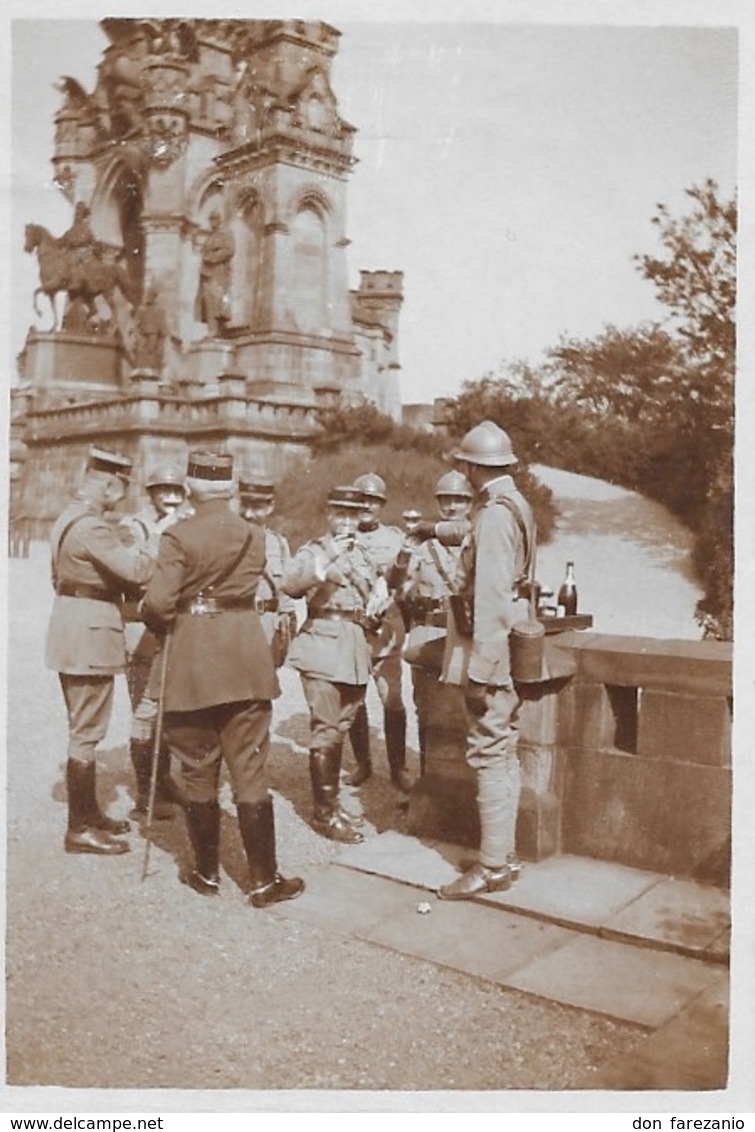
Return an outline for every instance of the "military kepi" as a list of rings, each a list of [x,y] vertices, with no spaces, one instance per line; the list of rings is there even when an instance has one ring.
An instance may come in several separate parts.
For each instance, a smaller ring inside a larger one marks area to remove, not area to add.
[[[273,501],[275,494],[275,485],[269,481],[265,481],[249,478],[240,478],[238,488],[239,496],[245,499],[252,499],[267,502]]]
[[[327,501],[329,506],[344,508],[350,508],[362,510],[364,507],[364,494],[358,488],[349,485],[347,486],[336,486],[330,490]]]
[[[231,454],[197,451],[189,454],[187,473],[188,477],[208,481],[231,481],[233,477],[233,458]]]
[[[109,451],[92,445],[88,450],[86,467],[87,471],[97,471],[119,476],[126,481],[129,480],[133,465],[133,461],[128,457],[120,453]]]

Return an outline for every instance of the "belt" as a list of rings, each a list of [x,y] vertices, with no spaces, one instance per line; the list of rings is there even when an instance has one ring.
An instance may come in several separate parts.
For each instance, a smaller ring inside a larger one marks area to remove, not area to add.
[[[75,585],[60,584],[56,588],[56,595],[94,600],[116,604],[120,604],[122,597],[121,593],[100,586],[83,584]]]
[[[255,597],[253,607],[258,613],[277,612],[279,608],[279,602],[277,598],[267,599],[256,599]]]
[[[308,618],[313,619],[321,619],[325,620],[351,622],[363,625],[366,619],[363,611],[357,610],[352,610],[308,609]]]
[[[179,613],[187,613],[191,615],[200,615],[234,611],[254,611],[256,607],[254,598],[249,596],[236,598],[230,597],[224,598],[200,594],[190,599],[178,603],[175,610]]]
[[[427,626],[445,627],[447,625],[448,613],[447,609],[443,608],[438,610],[427,612],[418,619],[418,623]]]

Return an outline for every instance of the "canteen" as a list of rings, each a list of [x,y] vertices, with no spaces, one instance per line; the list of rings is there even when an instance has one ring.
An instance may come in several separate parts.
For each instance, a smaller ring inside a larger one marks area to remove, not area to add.
[[[542,680],[544,653],[545,630],[543,625],[533,617],[514,623],[511,629],[509,639],[511,675],[514,681],[522,683],[538,682]]]

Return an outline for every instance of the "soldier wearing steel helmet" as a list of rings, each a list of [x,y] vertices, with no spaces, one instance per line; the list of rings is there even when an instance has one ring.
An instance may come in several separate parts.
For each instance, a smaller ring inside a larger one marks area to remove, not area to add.
[[[442,680],[463,687],[468,720],[466,762],[476,773],[481,839],[478,863],[451,883],[439,889],[438,896],[450,900],[469,899],[480,893],[506,890],[516,877],[515,836],[521,776],[517,752],[519,699],[510,673],[509,630],[527,609],[520,608],[517,586],[525,579],[537,536],[532,508],[517,488],[511,473],[517,461],[507,432],[487,420],[469,431],[452,455],[458,467],[465,473],[475,493],[470,532],[462,545],[457,578],[457,593],[468,601],[472,625],[468,636],[455,642],[450,631],[444,656]]]
[[[138,819],[147,816],[152,766],[154,731],[158,708],[153,693],[156,681],[150,676],[159,665],[159,641],[155,634],[145,627],[133,608],[126,606],[127,683],[132,709],[130,755],[135,776],[136,796],[130,816]],[[165,464],[152,469],[147,475],[144,484],[149,499],[138,512],[124,517],[119,523],[119,533],[125,545],[142,547],[155,538],[171,521],[189,513],[185,480],[185,468]],[[158,756],[156,787],[152,816],[157,820],[169,820],[175,816],[175,804],[182,802],[182,796],[170,773],[170,757],[164,744]]]
[[[363,702],[370,673],[371,652],[367,634],[377,576],[373,564],[356,539],[358,519],[363,507],[363,498],[356,488],[347,485],[333,488],[328,495],[326,512],[327,534],[304,544],[286,565],[281,588],[293,598],[306,597],[307,615],[288,653],[287,664],[298,671],[310,712],[310,772],[315,809],[312,827],[330,840],[356,844],[364,840],[356,819],[339,805],[339,789],[343,740]]]
[[[400,792],[408,794],[411,788],[411,780],[406,769],[406,713],[402,690],[402,649],[405,637],[405,628],[400,610],[391,592],[391,572],[404,540],[403,532],[397,527],[381,523],[380,515],[387,498],[385,481],[375,473],[366,473],[356,478],[353,485],[361,494],[364,505],[357,532],[359,544],[372,562],[378,577],[375,598],[381,609],[381,621],[378,629],[370,635],[372,658],[372,674],[384,710],[384,735],[391,780]],[[350,737],[357,767],[350,780],[357,787],[372,776],[372,768],[367,711],[364,704],[358,713],[351,730]]]
[[[417,715],[421,768],[424,773],[427,724],[432,717],[434,689],[441,669],[446,636],[450,594],[454,594],[462,539],[469,529],[468,516],[474,493],[465,475],[455,470],[446,473],[437,480],[435,491],[441,521],[459,533],[457,545],[446,545],[436,537],[414,544],[410,533],[396,561],[392,576],[397,598],[403,610],[408,631],[403,653],[411,668],[415,710]]]

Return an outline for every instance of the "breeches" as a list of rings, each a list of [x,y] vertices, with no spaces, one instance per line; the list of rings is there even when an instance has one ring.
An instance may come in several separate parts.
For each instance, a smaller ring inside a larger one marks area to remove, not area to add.
[[[60,673],[59,678],[67,712],[69,734],[67,752],[67,757],[80,762],[94,762],[96,746],[105,739],[112,712],[114,696],[114,676],[85,676]]]
[[[155,684],[154,667],[160,664],[161,653],[157,640],[149,630],[145,630],[135,650],[130,657],[126,672],[127,684],[132,710],[131,738],[138,741],[148,742],[152,739],[157,715],[157,703],[152,694],[152,689]]]
[[[270,701],[245,701],[213,706],[197,711],[165,713],[164,721],[165,737],[171,754],[180,760],[186,799],[191,802],[207,802],[217,799],[221,762],[226,761],[236,803],[260,803],[268,797],[266,765],[269,748],[269,737],[272,709]]]
[[[310,712],[310,745],[312,750],[323,750],[332,748],[342,743],[353,722],[359,707],[364,702],[365,686],[331,682],[323,679],[301,674],[302,687]]]
[[[516,824],[521,786],[521,771],[517,754],[519,697],[513,688],[490,688],[483,705],[471,709],[467,701],[468,729],[466,762],[477,773],[477,798],[481,831],[480,860],[483,865],[498,866],[505,864],[507,859],[515,850]]]
[[[402,684],[402,660],[400,652],[374,659],[372,663],[372,673],[381,702],[386,711],[398,711],[403,710]]]

